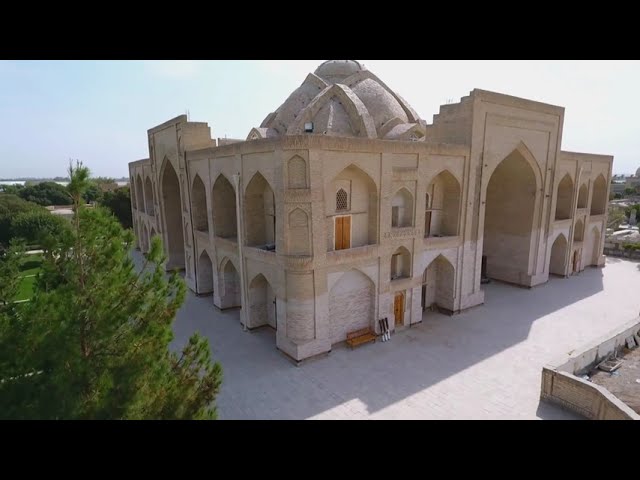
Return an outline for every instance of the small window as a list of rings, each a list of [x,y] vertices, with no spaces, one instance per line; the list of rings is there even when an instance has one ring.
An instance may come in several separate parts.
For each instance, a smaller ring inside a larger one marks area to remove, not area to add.
[[[348,210],[348,196],[345,190],[341,189],[337,192],[336,197],[336,211],[343,211]]]

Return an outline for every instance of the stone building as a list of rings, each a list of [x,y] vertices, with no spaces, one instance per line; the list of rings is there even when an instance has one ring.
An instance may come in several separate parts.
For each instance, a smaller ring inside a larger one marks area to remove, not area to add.
[[[589,266],[602,266],[605,220],[613,157],[609,156],[561,151],[564,108],[477,89],[457,103],[442,106],[429,125],[398,94],[356,61],[328,61],[319,66],[285,102],[242,140],[212,139],[208,124],[188,121],[184,114],[148,130],[149,158],[130,163],[134,226],[142,252],[147,250],[151,236],[160,235],[168,255],[168,268],[184,269],[186,284],[199,295],[212,295],[212,304],[221,309],[240,307],[240,321],[248,330],[267,325],[276,330],[276,346],[297,361],[330,350],[334,344],[344,341],[348,332],[366,327],[378,330],[378,319],[388,317],[391,328],[397,330],[422,321],[434,310],[453,313],[484,303],[483,277],[528,287],[546,283],[550,274],[568,276]]]

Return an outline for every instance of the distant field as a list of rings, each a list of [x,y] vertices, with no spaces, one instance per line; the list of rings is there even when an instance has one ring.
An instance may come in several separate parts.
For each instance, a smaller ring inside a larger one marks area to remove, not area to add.
[[[33,288],[36,280],[36,276],[41,269],[42,259],[42,255],[29,255],[23,262],[20,268],[20,272],[21,280],[17,296],[15,301],[29,300],[33,294]]]

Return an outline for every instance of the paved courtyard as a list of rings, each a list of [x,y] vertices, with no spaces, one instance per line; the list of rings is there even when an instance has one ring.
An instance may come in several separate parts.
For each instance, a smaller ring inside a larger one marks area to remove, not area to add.
[[[640,310],[640,264],[609,257],[605,269],[588,269],[579,275],[568,279],[553,278],[545,285],[528,290],[497,283],[486,285],[485,305],[452,317],[431,313],[425,315],[423,323],[393,336],[390,342],[365,345],[352,351],[343,347],[334,348],[331,354],[296,367],[275,348],[275,333],[266,328],[250,333],[241,331],[238,311],[219,312],[212,304],[210,297],[197,297],[190,293],[176,320],[176,343],[182,345],[193,331],[198,331],[210,339],[214,358],[222,363],[224,374],[222,389],[217,401],[220,419],[571,419],[578,418],[556,407],[539,401],[541,367],[550,360],[564,355],[637,315]]]

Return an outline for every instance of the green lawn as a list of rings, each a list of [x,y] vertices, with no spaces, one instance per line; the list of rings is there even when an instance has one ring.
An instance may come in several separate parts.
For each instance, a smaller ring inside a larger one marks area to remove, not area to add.
[[[33,294],[33,287],[36,280],[35,275],[30,277],[22,277],[21,281],[16,299],[16,301],[27,300],[31,298]]]
[[[20,268],[20,272],[21,280],[17,296],[15,301],[27,300],[31,298],[33,294],[33,289],[37,274],[40,270],[42,262],[42,255],[30,255],[24,259]]]

